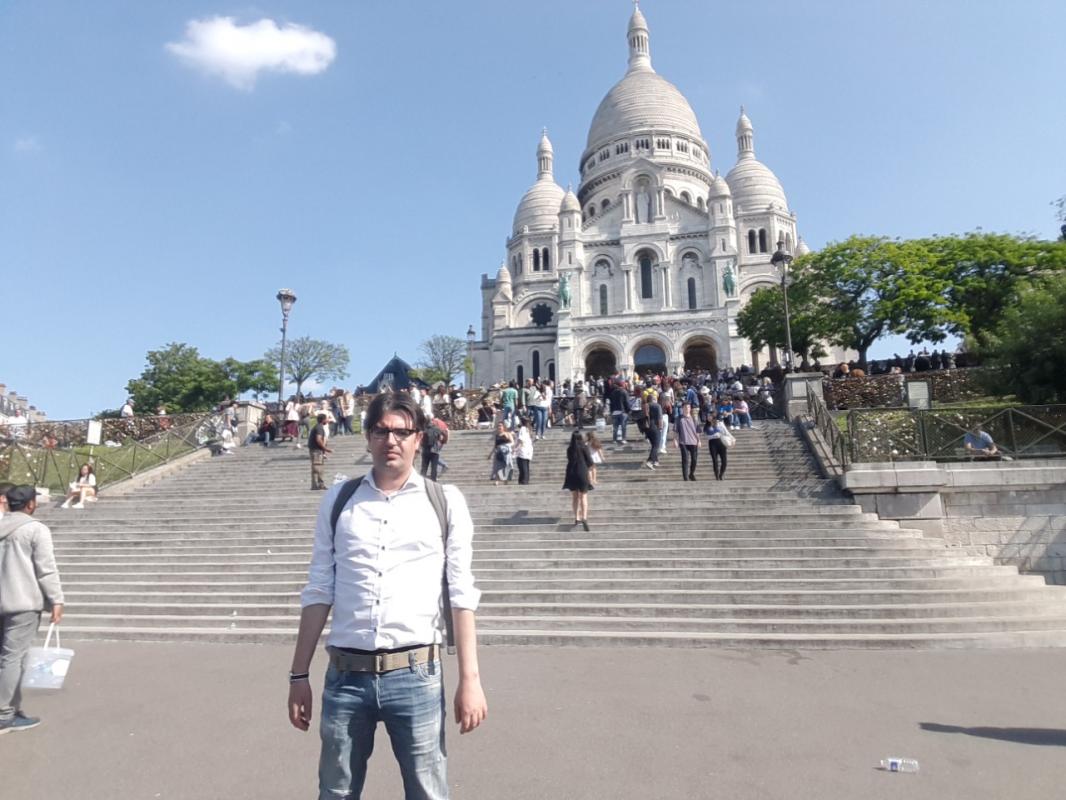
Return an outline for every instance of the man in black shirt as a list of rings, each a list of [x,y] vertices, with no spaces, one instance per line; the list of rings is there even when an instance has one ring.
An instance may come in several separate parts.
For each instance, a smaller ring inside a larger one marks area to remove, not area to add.
[[[663,411],[658,399],[659,395],[653,391],[648,395],[647,404],[647,412],[645,434],[651,445],[648,459],[644,465],[653,470],[657,468],[659,459],[660,440],[663,427]]]
[[[328,488],[325,483],[323,475],[323,470],[326,454],[333,451],[326,445],[327,437],[325,426],[327,415],[321,412],[317,417],[317,424],[311,431],[308,444],[311,462],[311,468],[312,490],[324,490]]]

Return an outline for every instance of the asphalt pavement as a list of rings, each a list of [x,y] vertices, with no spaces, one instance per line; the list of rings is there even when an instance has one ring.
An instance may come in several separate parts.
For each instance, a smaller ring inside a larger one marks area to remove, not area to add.
[[[491,714],[480,730],[462,737],[449,720],[449,780],[453,798],[516,800],[707,798],[775,799],[986,798],[1032,800],[1066,796],[1066,650],[982,651],[742,651],[699,649],[496,648],[482,648],[481,666]],[[0,799],[61,798],[76,800],[252,800],[316,798],[317,732],[301,733],[288,726],[285,709],[289,646],[95,643],[80,643],[64,690],[26,693],[25,710],[45,720],[37,729],[0,736]],[[403,797],[385,733],[380,731],[364,798]],[[916,775],[884,773],[875,767],[884,756],[916,757],[922,770]],[[325,659],[318,655],[313,675],[317,701]],[[454,663],[445,666],[449,692],[454,688]]]

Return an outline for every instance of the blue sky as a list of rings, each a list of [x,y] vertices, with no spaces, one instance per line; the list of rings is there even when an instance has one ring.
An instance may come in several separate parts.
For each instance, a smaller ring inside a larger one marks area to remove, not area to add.
[[[601,97],[625,73],[628,0],[540,0],[536,2],[214,2],[5,0],[0,7],[0,264],[6,290],[3,311],[6,344],[0,379],[56,418],[75,418],[122,403],[126,381],[142,372],[145,353],[172,341],[188,342],[210,357],[258,358],[278,337],[277,288],[292,287],[298,297],[289,332],[347,344],[352,353],[350,384],[368,382],[393,352],[417,361],[419,343],[432,333],[463,335],[480,317],[479,275],[499,267],[516,202],[535,178],[535,148],[544,125],[554,143],[556,180],[574,183],[589,123]],[[1065,2],[984,0],[780,1],[645,0],[654,67],[687,95],[722,173],[735,163],[734,124],[742,102],[755,124],[757,155],[780,176],[806,241],[814,248],[857,232],[906,237],[982,229],[1053,237],[1058,229],[1050,201],[1066,192],[1066,105],[1063,101]],[[252,41],[227,28],[189,28],[219,18],[265,26]]]

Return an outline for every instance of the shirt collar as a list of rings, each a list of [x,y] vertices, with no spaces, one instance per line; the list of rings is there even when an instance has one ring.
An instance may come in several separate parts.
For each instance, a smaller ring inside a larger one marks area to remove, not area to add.
[[[425,479],[412,467],[412,468],[405,483],[394,494],[399,494],[413,489],[424,490],[425,484]],[[381,494],[388,494],[376,485],[373,475],[373,469],[365,476],[365,482],[376,491]]]

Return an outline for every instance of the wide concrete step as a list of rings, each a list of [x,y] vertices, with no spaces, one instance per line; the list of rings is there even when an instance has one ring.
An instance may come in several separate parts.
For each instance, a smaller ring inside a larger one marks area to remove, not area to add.
[[[490,646],[675,647],[701,647],[725,649],[949,649],[1051,647],[1066,646],[1066,631],[1023,630],[998,632],[921,634],[881,634],[723,633],[620,631],[544,631],[513,629],[486,631],[479,635],[479,645]],[[175,641],[250,643],[295,643],[295,628],[220,628],[181,626],[120,628],[116,627],[64,624],[64,639],[73,642],[91,640],[162,642]]]
[[[868,558],[915,557],[921,554],[946,557],[954,554],[936,543],[923,540],[888,541],[881,544],[861,543],[857,540],[841,540],[843,543],[821,546],[794,541],[792,545],[764,546],[757,541],[747,546],[720,546],[712,540],[689,539],[685,540],[617,540],[581,543],[560,546],[560,542],[528,541],[511,546],[507,543],[480,541],[473,552],[484,556],[514,558],[557,558],[582,557],[597,554],[623,558],[667,555],[673,558],[809,558]],[[121,546],[95,544],[78,547],[67,545],[61,550],[61,560],[66,564],[117,557],[158,559],[162,557],[205,560],[234,559],[266,555],[309,559],[312,542],[311,537],[304,537],[293,544],[283,539],[267,544],[262,543],[234,545],[218,544],[199,545],[182,542],[164,546],[151,541]]]
[[[478,612],[478,617],[505,618],[525,617],[562,618],[581,617],[591,619],[621,617],[653,620],[681,618],[716,619],[794,619],[877,620],[1016,617],[1063,617],[1062,604],[1039,600],[955,603],[870,605],[675,605],[655,603],[599,604],[567,603],[534,603],[516,604],[482,603]],[[218,617],[226,621],[264,617],[300,617],[301,609],[298,602],[234,603],[143,601],[115,599],[110,601],[81,600],[76,610],[64,618],[82,619],[84,615],[206,617]]]
[[[882,619],[874,621],[841,619],[733,619],[686,617],[660,618],[582,616],[558,617],[478,615],[479,632],[525,628],[554,632],[592,629],[598,632],[635,631],[654,633],[666,628],[676,632],[721,633],[770,633],[894,635],[905,634],[998,632],[1020,630],[1057,630],[1066,632],[1066,614],[1059,615],[1010,617],[959,617],[920,619]],[[298,615],[266,615],[244,616],[138,614],[80,613],[70,615],[66,623],[81,626],[124,628],[166,627],[173,625],[228,629],[279,629],[298,626]]]
[[[667,590],[629,589],[623,593],[607,590],[528,589],[521,591],[485,591],[481,597],[484,604],[510,605],[577,604],[608,606],[615,605],[718,605],[741,606],[789,605],[799,608],[815,606],[872,606],[1026,602],[1059,603],[1059,596],[1048,588],[1027,582],[987,587],[983,580],[979,588],[969,581],[962,588],[879,589],[785,589],[778,585],[769,589]],[[75,586],[65,592],[73,614],[74,601],[127,603],[133,600],[156,603],[274,604],[299,602],[300,582],[259,581],[254,583],[212,584],[197,583],[143,584],[132,594],[122,584],[104,583]]]

